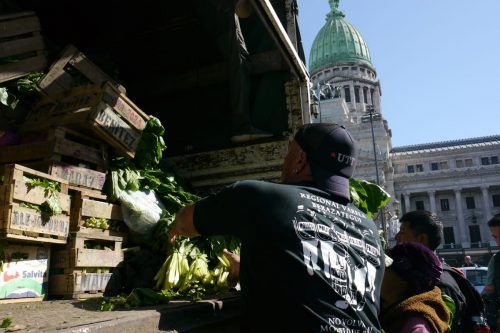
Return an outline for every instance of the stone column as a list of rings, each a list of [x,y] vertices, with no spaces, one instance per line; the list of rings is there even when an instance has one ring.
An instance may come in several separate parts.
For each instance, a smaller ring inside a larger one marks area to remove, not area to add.
[[[367,105],[364,101],[364,86],[360,85],[362,86],[359,86],[360,105],[362,106],[362,110],[359,111],[365,111],[366,109],[366,105]]]
[[[407,213],[411,211],[410,197],[410,193],[403,193],[405,208],[405,212]]]
[[[454,189],[456,205],[456,211],[458,223],[458,225],[460,233],[460,238],[461,244],[463,248],[468,248],[470,245],[468,241],[468,237],[467,230],[463,214],[462,200],[461,193],[461,189]]]
[[[483,199],[483,207],[485,219],[485,223],[486,222],[491,218],[491,214],[490,201],[488,190],[488,186],[481,186],[482,195]]]
[[[371,90],[374,89],[370,86],[368,86],[367,94],[369,95],[367,97],[368,105],[373,105],[373,102],[371,96]]]
[[[431,210],[432,213],[435,214],[437,213],[436,206],[436,202],[435,191],[428,191],[429,198]]]
[[[355,92],[354,83],[352,82],[349,84],[351,96],[351,103],[354,108],[357,112],[357,105],[355,96]]]

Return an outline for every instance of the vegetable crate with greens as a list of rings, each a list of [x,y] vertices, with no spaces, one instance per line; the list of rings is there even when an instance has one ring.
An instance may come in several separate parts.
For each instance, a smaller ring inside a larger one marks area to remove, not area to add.
[[[69,93],[50,95],[42,99],[31,111],[27,116],[23,127],[26,131],[43,129],[58,125],[69,127],[76,130],[98,136],[115,149],[118,154],[129,157],[134,157],[142,132],[145,127],[149,117],[122,93],[109,83],[105,83],[103,87],[99,86],[82,86],[72,89]]]
[[[103,143],[63,127],[54,127],[41,132],[33,132],[23,133],[21,137],[22,144],[0,147],[0,164],[7,163],[20,163],[31,168],[59,177],[68,181],[70,185],[80,186],[102,190],[105,181],[108,158],[107,146]]]
[[[119,204],[108,203],[107,196],[95,191],[72,188],[70,189],[71,199],[71,210],[70,219],[71,223],[70,230],[77,232],[84,232],[85,234],[106,235],[108,236],[113,235],[123,236],[120,232],[125,232],[125,225],[123,221],[123,217],[121,207]]]
[[[14,14],[4,15],[0,16],[0,83],[28,75],[30,72],[42,70],[46,65],[46,61],[43,38],[40,34],[40,24],[38,19],[34,12],[24,12]],[[0,92],[0,99],[2,95]]]
[[[58,297],[80,299],[96,297],[101,297],[103,294],[112,275],[112,269],[108,268],[100,268],[66,269],[60,268],[62,269],[51,269],[49,283],[49,295],[52,297]]]
[[[51,268],[103,268],[101,267],[114,268],[123,260],[122,244],[125,237],[101,233],[103,234],[87,233],[82,231],[75,233],[71,232],[67,244],[60,246],[53,246],[52,252]]]
[[[61,53],[60,57],[51,66],[48,72],[41,80],[38,85],[41,90],[46,94],[62,93],[66,92],[79,85],[92,84],[101,85],[108,82],[125,94],[125,88],[112,80],[112,78],[105,73],[73,45],[68,45]]]
[[[16,164],[0,166],[0,176],[3,176],[3,181],[0,187],[0,239],[15,239],[19,240],[65,244],[69,233],[69,226],[70,198],[68,194],[68,184],[65,180]]]
[[[67,298],[82,298],[103,296],[101,295],[111,277],[113,270],[123,259],[122,243],[125,237],[110,234],[109,230],[96,233],[97,229],[83,228],[86,230],[70,234],[70,238],[67,245],[63,246],[54,246],[52,249],[52,255],[50,264],[49,295]]]

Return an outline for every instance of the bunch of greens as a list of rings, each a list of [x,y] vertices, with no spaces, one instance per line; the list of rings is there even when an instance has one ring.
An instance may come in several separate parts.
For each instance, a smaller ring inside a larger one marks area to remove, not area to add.
[[[61,191],[59,182],[52,181],[45,179],[40,179],[35,177],[31,177],[23,176],[23,180],[26,185],[29,189],[36,187],[40,187],[44,189],[46,198],[46,200],[35,209],[41,212],[43,220],[47,220],[53,215],[58,215],[62,213],[62,209],[57,194]],[[34,208],[33,206],[28,208]]]
[[[10,82],[4,86],[0,88],[0,103],[6,106],[12,110],[15,110],[18,104],[22,98],[31,98],[34,93],[35,93],[37,84],[44,74],[40,72],[32,72],[26,76],[16,81]]]
[[[108,230],[110,227],[109,220],[104,218],[102,218],[90,217],[85,220],[83,226],[85,227],[99,229]]]

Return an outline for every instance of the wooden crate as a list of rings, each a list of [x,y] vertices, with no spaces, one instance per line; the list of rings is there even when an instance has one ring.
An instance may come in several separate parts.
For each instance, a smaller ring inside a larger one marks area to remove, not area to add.
[[[121,154],[133,158],[143,130],[150,118],[130,100],[118,90],[107,82],[102,88],[98,86],[83,86],[75,88],[68,95],[62,94],[50,95],[40,101],[33,110],[29,113],[23,126],[24,131],[41,129],[59,125],[95,134],[112,146]]]
[[[97,191],[83,191],[79,189],[76,190],[70,189],[71,199],[70,230],[76,232],[83,231],[87,234],[91,234],[102,235],[105,231],[101,229],[89,228],[84,226],[86,219],[93,217],[116,221],[120,223],[122,229],[126,226],[124,225],[121,207],[119,204],[108,203],[107,196]]]
[[[108,158],[107,146],[101,142],[92,139],[79,133],[63,127],[56,127],[42,132],[28,133],[24,133],[23,137],[34,142],[11,146],[0,147],[0,164],[7,163],[21,163],[26,166],[66,180],[72,185],[87,187],[102,190],[105,181]]]
[[[0,15],[0,83],[24,76],[34,71],[40,71],[44,69],[46,65],[46,58],[44,52],[44,44],[42,36],[40,34],[40,24],[38,19],[34,12],[22,12],[13,14],[5,15]]]
[[[89,273],[84,270],[86,269],[64,269],[61,274],[51,274],[49,281],[49,296],[61,296],[64,298],[83,299],[95,297],[102,297],[108,283],[111,279],[112,273]]]
[[[123,234],[107,230],[101,230],[98,235],[95,231],[98,229],[80,228],[80,232],[70,233],[67,245],[52,248],[51,268],[70,268],[109,267],[116,267],[123,259],[122,243],[124,239]],[[85,245],[93,242],[100,242],[111,249],[87,249]]]
[[[50,244],[40,244],[34,245],[6,242],[2,242],[2,246],[0,249],[0,256],[4,263],[3,268],[0,272],[0,304],[5,303],[11,303],[37,301],[43,300],[48,292],[48,276],[50,256]]]
[[[52,64],[47,74],[41,80],[38,85],[41,90],[46,94],[54,94],[66,92],[79,85],[78,79],[71,72],[76,72],[87,79],[90,84],[94,84],[101,85],[108,82],[122,92],[125,93],[125,88],[117,83],[90,60],[73,45],[68,45],[62,52],[60,58]]]
[[[62,244],[66,243],[67,238],[69,231],[69,226],[70,198],[68,194],[68,184],[65,180],[16,164],[3,166],[3,172],[0,173],[4,177],[3,184],[0,188],[0,239],[15,239],[28,241],[57,243]],[[47,221],[43,218],[42,214],[34,209],[23,207],[23,203],[39,205],[46,201],[48,196],[44,189],[40,187],[28,188],[23,178],[24,176],[37,178],[56,182],[60,184],[61,191],[56,194],[62,209],[62,214],[53,216]]]

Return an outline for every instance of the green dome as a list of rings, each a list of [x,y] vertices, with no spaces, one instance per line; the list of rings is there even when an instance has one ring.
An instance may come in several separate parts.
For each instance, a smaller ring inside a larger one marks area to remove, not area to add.
[[[339,0],[329,0],[331,8],[331,12],[327,15],[326,23],[315,38],[310,54],[309,63],[309,69],[312,75],[316,71],[323,68],[355,62],[364,64],[373,69],[368,46],[359,32],[353,25],[344,19],[345,15],[338,8],[338,4]]]

